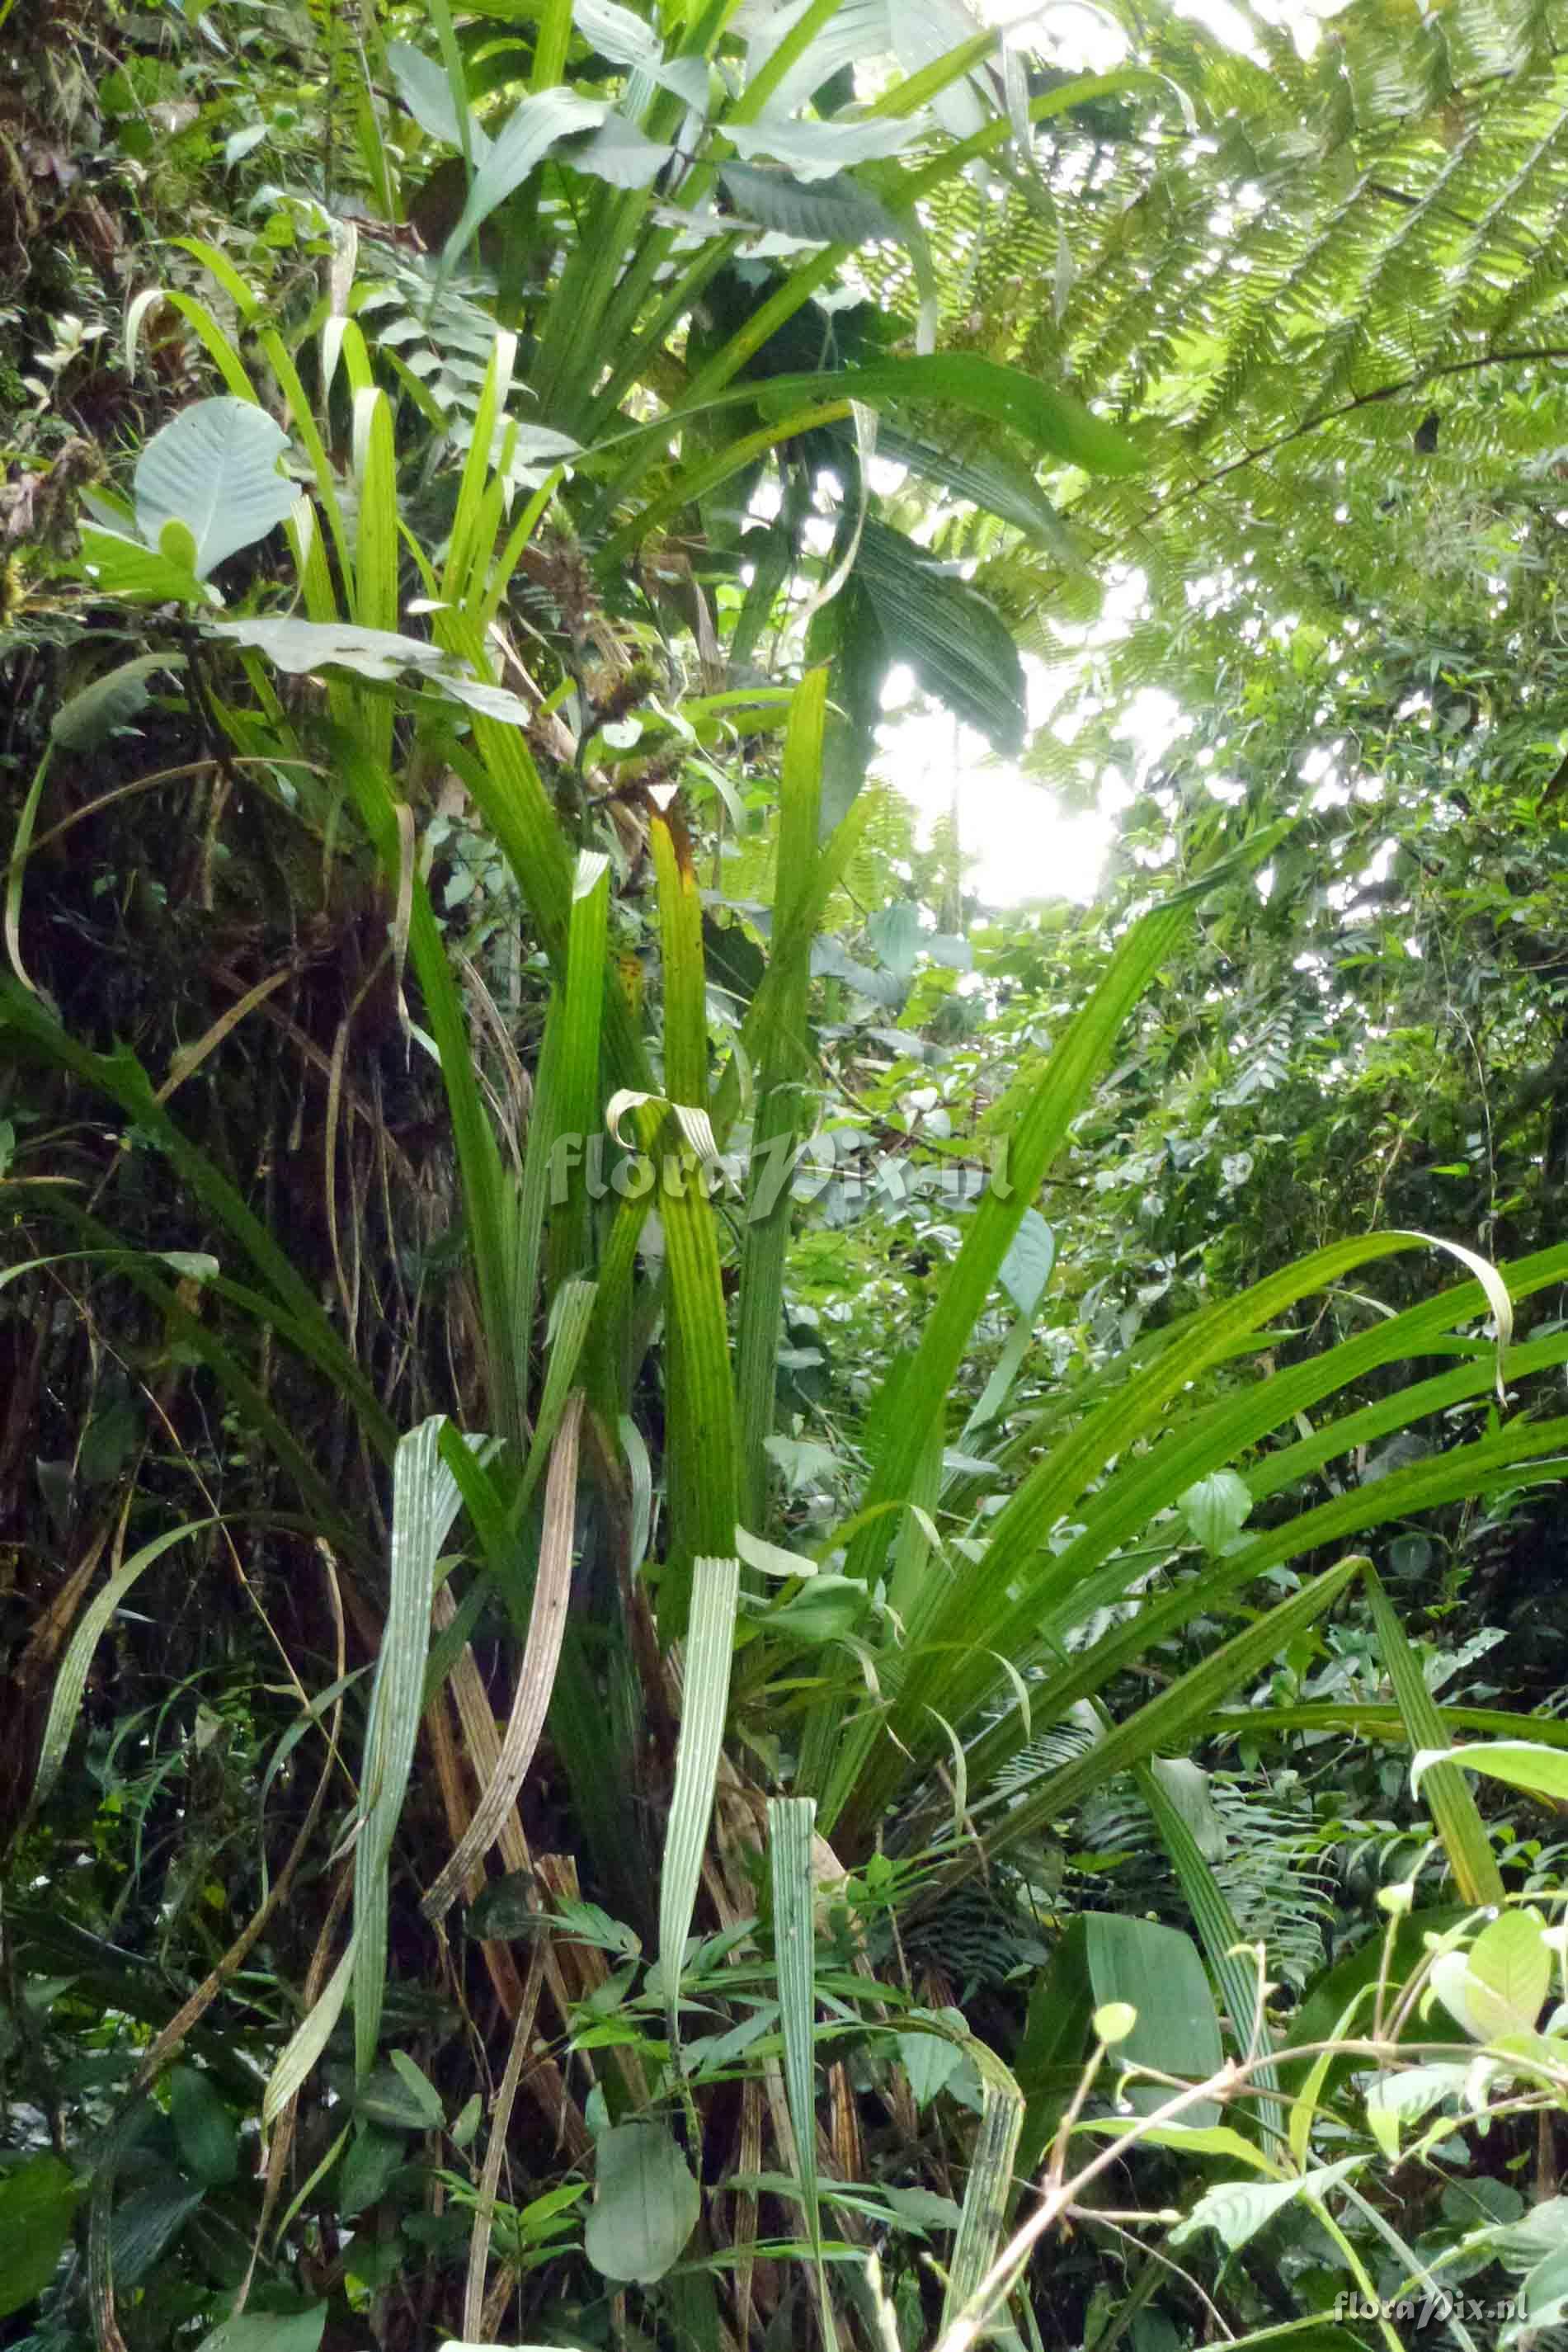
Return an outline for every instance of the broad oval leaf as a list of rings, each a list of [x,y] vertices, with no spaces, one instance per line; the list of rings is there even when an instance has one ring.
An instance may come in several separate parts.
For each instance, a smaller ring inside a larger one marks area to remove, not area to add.
[[[639,2119],[604,2131],[598,2140],[598,2196],[585,2224],[585,2250],[600,2274],[613,2281],[650,2284],[664,2276],[683,2252],[700,2215],[700,2193],[683,2156],[667,2127],[648,2119]]]
[[[238,2131],[233,2116],[209,2074],[190,2065],[175,2065],[169,2078],[170,2113],[183,2164],[193,2179],[207,2188],[227,2187],[238,2179],[240,2168]]]
[[[442,66],[405,42],[392,39],[385,44],[385,57],[401,98],[420,127],[443,144],[457,149],[463,145],[462,129],[448,78]],[[476,164],[488,153],[491,139],[471,113],[468,123],[469,150]]]
[[[455,667],[451,657],[428,642],[392,631],[337,623],[317,623],[291,616],[269,615],[212,623],[212,634],[262,652],[278,669],[298,676],[329,666],[344,667],[367,679],[391,682],[407,669],[436,677]]]
[[[1097,1913],[1086,1918],[1084,1949],[1093,2006],[1126,2001],[1136,2012],[1136,2024],[1118,2048],[1117,2057],[1188,2079],[1201,2080],[1218,2071],[1224,2056],[1213,1995],[1197,1948],[1184,1932],[1140,1917]],[[1133,2084],[1126,2094],[1138,2113],[1151,2113],[1172,2095],[1166,2085]],[[1217,2124],[1221,2116],[1218,2103],[1202,2102],[1186,2110],[1186,2120],[1194,2126]]]
[[[194,576],[201,581],[228,556],[258,541],[290,514],[300,492],[278,471],[277,459],[287,445],[287,436],[266,411],[251,403],[226,394],[200,401],[180,413],[146,445],[133,477],[137,530],[150,547],[160,547],[166,524],[175,522],[188,530],[195,547]]]
[[[1000,1266],[998,1278],[1021,1316],[1033,1316],[1043,1295],[1055,1261],[1055,1234],[1037,1210],[1027,1209]]]
[[[36,2157],[0,2176],[0,2317],[22,2309],[50,2284],[68,2240],[78,2193],[71,2168],[51,2153]]]
[[[1351,2158],[1297,2178],[1277,2182],[1233,2182],[1221,2184],[1201,2197],[1187,2218],[1170,2232],[1170,2244],[1183,2244],[1204,2229],[1213,2229],[1231,2252],[1244,2245],[1276,2215],[1304,2194],[1318,2197],[1343,2179],[1365,2159]]]
[[[1431,1980],[1439,1999],[1464,2029],[1482,2040],[1531,2032],[1549,1992],[1552,1959],[1542,1935],[1542,1922],[1537,1914],[1524,1909],[1506,1911],[1487,1925],[1468,1952],[1443,1953],[1433,1964]]]
[[[953,2038],[917,2030],[912,2016],[911,2030],[898,2032],[897,2047],[917,2108],[925,2109],[964,2062],[965,2052]]]
[[[1193,1538],[1210,1553],[1218,1553],[1237,1537],[1252,1510],[1252,1496],[1243,1479],[1232,1470],[1223,1468],[1197,1482],[1178,1497],[1178,1506]]]
[[[647,187],[674,159],[678,152],[669,144],[651,139],[637,125],[617,111],[612,111],[597,130],[565,152],[562,159],[575,168],[619,187],[632,189]]]

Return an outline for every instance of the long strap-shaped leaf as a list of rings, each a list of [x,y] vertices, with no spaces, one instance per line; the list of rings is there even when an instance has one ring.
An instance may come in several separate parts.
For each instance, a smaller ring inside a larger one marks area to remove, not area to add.
[[[1471,1790],[1458,1764],[1443,1763],[1430,1767],[1421,1783],[1421,1791],[1432,1815],[1463,1899],[1469,1904],[1501,1906],[1506,1896],[1502,1878]],[[1364,1574],[1378,1644],[1412,1750],[1416,1752],[1444,1749],[1448,1743],[1442,1717],[1416,1655],[1380,1580],[1368,1560]]]
[[[726,1557],[734,1549],[737,1517],[736,1402],[730,1371],[728,1333],[715,1215],[692,1138],[711,1146],[711,1129],[700,1108],[657,1097],[637,1104],[638,1124],[645,1147],[652,1143],[659,1173],[658,1209],[664,1231],[669,1285],[669,1314],[666,1349],[669,1436],[666,1466],[672,1525],[670,1554],[659,1592],[660,1631],[675,1639],[685,1631],[695,1559]],[[676,985],[687,1034],[680,1051],[688,1076],[695,1076],[692,1003],[701,1001],[702,957],[700,931],[674,918],[664,926],[664,955],[695,969],[683,971]],[[664,863],[662,892],[684,889],[675,860]]]
[[[1191,1442],[1171,1437],[1139,1459],[1134,1450],[1157,1434],[1167,1409],[1194,1377],[1228,1359],[1239,1342],[1295,1300],[1375,1256],[1426,1246],[1425,1235],[1389,1233],[1334,1244],[1273,1275],[1238,1299],[1223,1302],[1191,1320],[1179,1348],[1163,1349],[1037,1465],[994,1522],[984,1555],[940,1583],[933,1580],[907,1606],[911,1657],[887,1732],[853,1793],[857,1824],[885,1801],[904,1769],[896,1741],[935,1753],[927,1718],[932,1706],[965,1716],[982,1704],[995,1678],[989,1654],[998,1652],[1021,1664],[1039,1645],[1041,1627],[1075,1622],[1122,1590],[1135,1569],[1118,1550],[1195,1479],[1231,1460],[1249,1438],[1276,1422],[1275,1389],[1294,1395],[1288,1380],[1264,1383],[1220,1411],[1199,1416]],[[1257,1556],[1253,1572],[1325,1539],[1351,1533],[1392,1516],[1386,1481],[1294,1522],[1281,1552]],[[1083,1531],[1059,1554],[1042,1549],[1058,1520],[1082,1515]],[[1448,1297],[1448,1318],[1483,1295],[1469,1284]],[[1110,1463],[1120,1457],[1118,1473],[1085,1509],[1083,1498]],[[1548,1450],[1532,1437],[1503,1433],[1524,1453]],[[1448,1476],[1459,1454],[1430,1466]],[[1325,1387],[1335,1384],[1333,1368],[1316,1375]],[[861,1759],[845,1756],[841,1773]]]
[[[312,1290],[276,1239],[208,1155],[190,1140],[157,1099],[153,1085],[133,1054],[124,1046],[107,1055],[94,1053],[68,1034],[35,999],[14,981],[0,978],[0,1029],[13,1029],[35,1053],[118,1102],[222,1227],[240,1244],[275,1298],[288,1314],[295,1340],[348,1395],[373,1443],[390,1452],[392,1431],[381,1404]]]
[[[352,1940],[356,2071],[363,2076],[374,2063],[386,1981],[387,1916],[391,1853],[407,1790],[423,1706],[435,1563],[459,1507],[459,1488],[439,1455],[444,1416],[434,1416],[402,1438],[394,1455],[389,1601],[370,1705],[361,1784],[362,1814],[356,1850]]]
[[[928,1319],[913,1360],[899,1368],[895,1407],[892,1386],[885,1387],[872,1417],[870,1443],[874,1465],[863,1502],[866,1512],[910,1494],[932,1428],[942,1412],[973,1328],[985,1305],[1026,1210],[1031,1206],[1069,1129],[1113,1047],[1124,1020],[1191,919],[1189,906],[1167,906],[1144,918],[1122,942],[1098,991],[1059,1043],[1010,1138],[1005,1188],[993,1184],[977,1202],[963,1245]],[[826,1819],[836,1818],[877,1735],[874,1722],[845,1727],[838,1703],[826,1703],[809,1718],[800,1767],[806,1784],[826,1791]],[[865,1520],[850,1550],[846,1573],[873,1584],[890,1530],[882,1519]],[[891,1594],[895,1611],[907,1605],[908,1595]]]
[[[1485,1490],[1505,1474],[1511,1486],[1526,1481],[1531,1454],[1559,1455],[1568,1444],[1568,1419],[1549,1423],[1519,1423],[1491,1437],[1354,1491],[1298,1517],[1207,1569],[1203,1579],[1143,1605],[1135,1617],[1077,1656],[1030,1696],[1037,1719],[1050,1719],[1092,1691],[1103,1688],[1134,1660],[1201,1614],[1207,1614],[1271,1568],[1368,1529]],[[1125,1588],[1128,1570],[1113,1562],[1100,1579],[1092,1579],[1049,1629],[1049,1641],[1024,1634],[1008,1653],[1017,1669],[1027,1669],[1075,1623]],[[976,1784],[985,1784],[1029,1735],[1016,1712],[982,1736],[969,1753],[969,1769]],[[922,1747],[936,1754],[936,1742],[923,1738]]]
[[[673,2045],[678,2045],[680,1971],[694,1914],[703,1853],[711,1818],[728,1698],[738,1592],[739,1561],[735,1557],[697,1559],[695,1569],[692,1607],[685,1649],[684,1694],[674,1786],[660,1883],[659,1935],[660,1969]]]
[[[439,1922],[496,1838],[531,1764],[546,1717],[559,1656],[570,1587],[580,1430],[583,1400],[580,1391],[570,1399],[556,1435],[546,1487],[541,1539],[528,1631],[512,1708],[497,1766],[474,1811],[468,1827],[423,1901],[424,1916]]]
[[[1310,1623],[1326,1612],[1364,1566],[1361,1558],[1354,1556],[1310,1580],[1301,1590],[1257,1620],[1097,1742],[1090,1750],[1049,1775],[988,1827],[986,1858],[1035,1834],[1052,1819],[1073,1809],[1093,1787],[1160,1752],[1182,1753],[1194,1726],[1211,1714],[1221,1695],[1241,1686]],[[1049,1685],[1034,1699],[1037,1720],[1054,1720],[1062,1710],[1057,1691]],[[954,1874],[962,1874],[975,1864],[974,1850],[967,1846]]]
[[[1264,2053],[1273,2046],[1261,2000],[1259,1970],[1242,1946],[1241,1932],[1224,1893],[1190,1826],[1162,1785],[1155,1768],[1145,1763],[1134,1769],[1134,1780],[1179,1881],[1211,1971],[1231,2021],[1243,2057]],[[1265,2095],[1258,2105],[1260,2128],[1282,2147],[1286,2126],[1275,2069],[1260,2067],[1254,2080]]]
[[[820,2321],[826,2352],[836,2352],[837,2336],[821,2249],[820,2195],[816,2159],[814,1915],[813,1843],[817,1809],[810,1798],[770,1799],[768,1805],[769,1861],[774,1915],[775,1957],[788,2107],[795,2146],[795,2174],[815,2272]]]
[[[567,966],[552,1070],[552,1102],[549,1107],[557,1139],[570,1139],[576,1158],[563,1188],[564,1197],[550,1202],[549,1259],[551,1289],[587,1265],[590,1205],[584,1165],[588,1139],[600,1129],[603,1099],[601,1082],[601,1021],[604,1001],[609,896],[607,858],[601,853],[582,853],[578,861],[570,920]]]
[[[758,1077],[737,1326],[736,1376],[738,1403],[742,1509],[752,1530],[761,1532],[767,1493],[765,1442],[773,1430],[792,1189],[787,1176],[806,1119],[800,1082],[810,979],[810,934],[799,918],[812,900],[820,826],[821,752],[826,701],[826,671],[819,668],[802,680],[793,701],[782,762],[773,920],[776,1003],[766,1033],[766,1049]]]

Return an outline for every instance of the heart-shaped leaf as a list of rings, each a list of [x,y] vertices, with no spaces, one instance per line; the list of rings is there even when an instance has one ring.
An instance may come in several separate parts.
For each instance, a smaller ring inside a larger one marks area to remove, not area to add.
[[[219,396],[198,402],[180,413],[146,445],[133,477],[137,530],[150,547],[161,547],[167,524],[183,525],[194,546],[193,576],[203,580],[226,557],[261,539],[291,512],[299,492],[278,470],[277,462],[288,438],[266,410],[235,396]]]

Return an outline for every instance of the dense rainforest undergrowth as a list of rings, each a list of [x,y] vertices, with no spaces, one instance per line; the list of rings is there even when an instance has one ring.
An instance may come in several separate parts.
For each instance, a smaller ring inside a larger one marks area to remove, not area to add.
[[[1568,2331],[1568,15],[1559,0],[1354,0],[1324,13],[919,0],[0,0],[0,2343],[37,2352],[713,2352],[1534,2347]],[[1056,893],[1068,826],[1095,816],[1110,845],[1092,905]],[[984,837],[995,771],[1030,786],[1028,838]],[[933,827],[900,788],[951,751],[951,806]]]

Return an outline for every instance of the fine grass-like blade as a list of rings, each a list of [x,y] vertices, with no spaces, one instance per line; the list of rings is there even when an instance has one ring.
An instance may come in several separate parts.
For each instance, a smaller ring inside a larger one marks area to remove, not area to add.
[[[769,1864],[774,1916],[775,1959],[788,2107],[795,2147],[795,2174],[815,2272],[820,2323],[827,2352],[835,2352],[838,2341],[822,2252],[817,2156],[814,2054],[815,2008],[813,1847],[816,1807],[810,1799],[771,1799],[768,1805]]]
[[[280,1245],[208,1155],[188,1139],[159,1102],[152,1083],[128,1047],[100,1055],[79,1045],[18,982],[0,978],[0,1029],[15,1030],[35,1052],[118,1102],[218,1223],[238,1241],[289,1319],[293,1338],[352,1402],[373,1443],[390,1448],[391,1428],[381,1404],[313,1292]]]
[[[804,1124],[804,1037],[810,983],[810,934],[800,915],[812,900],[820,825],[821,751],[826,702],[826,671],[810,672],[796,691],[784,750],[773,909],[775,997],[757,1084],[737,1323],[736,1377],[738,1400],[741,1502],[748,1528],[762,1530],[767,1498],[766,1440],[773,1429],[785,1267],[792,1201],[789,1173]]]
[[[50,1795],[64,1762],[97,1643],[127,1591],[154,1562],[175,1545],[220,1523],[214,1518],[204,1518],[168,1530],[140,1549],[111,1578],[86,1609],[68,1643],[54,1684],[29,1809],[36,1811]]]
[[[691,1615],[686,1642],[683,1704],[673,1793],[661,1874],[659,1918],[660,1974],[673,2044],[678,2045],[680,1972],[695,1908],[703,1853],[710,1822],[727,1706],[738,1591],[739,1561],[731,1558],[699,1558],[695,1566]]]
[[[1473,1794],[1458,1766],[1445,1761],[1427,1770],[1420,1790],[1437,1827],[1462,1899],[1472,1906],[1503,1906],[1506,1889]],[[1442,1717],[1381,1580],[1368,1561],[1364,1580],[1378,1644],[1411,1748],[1414,1752],[1442,1750],[1448,1744]]]

